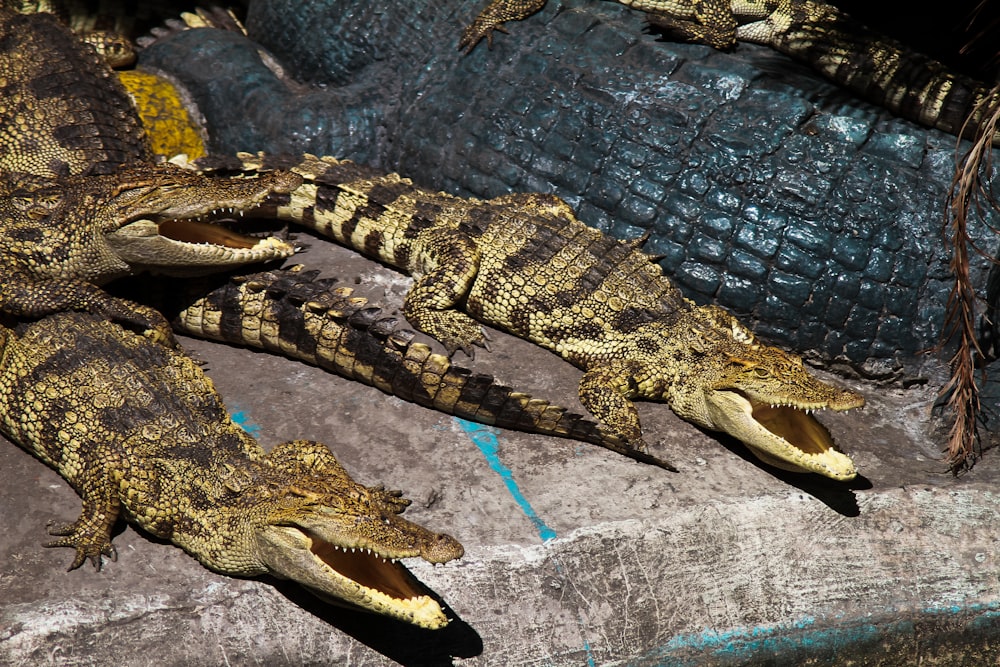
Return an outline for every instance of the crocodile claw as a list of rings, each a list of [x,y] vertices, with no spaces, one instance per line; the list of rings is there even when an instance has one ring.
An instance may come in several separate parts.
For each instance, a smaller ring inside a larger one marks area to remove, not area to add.
[[[117,561],[117,551],[106,534],[92,534],[85,529],[72,524],[54,528],[51,521],[47,527],[50,534],[62,538],[42,544],[46,548],[66,547],[75,549],[76,553],[74,559],[66,571],[71,571],[80,567],[88,558],[99,572],[102,566],[102,555],[113,561]]]
[[[500,22],[492,25],[485,22],[481,23],[478,19],[464,31],[458,47],[465,55],[469,54],[484,37],[487,41],[488,48],[492,49],[493,32],[497,31],[505,34],[509,34]]]
[[[496,31],[508,34],[502,25],[506,22],[520,20],[540,10],[545,4],[546,0],[492,0],[477,16],[471,25],[466,28],[459,43],[459,49],[468,54],[485,37],[487,41],[488,47],[492,48],[492,32]]]
[[[471,360],[475,360],[475,348],[481,348],[488,353],[492,352],[489,342],[492,338],[485,329],[480,327],[479,333],[479,337],[468,343],[457,344],[454,347],[445,345],[449,352],[449,356],[452,357],[456,351],[460,349]]]

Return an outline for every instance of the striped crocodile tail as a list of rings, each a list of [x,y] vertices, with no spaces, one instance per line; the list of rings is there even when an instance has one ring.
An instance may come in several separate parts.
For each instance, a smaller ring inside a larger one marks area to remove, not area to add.
[[[670,463],[630,446],[595,423],[563,408],[500,384],[490,375],[476,373],[454,364],[447,356],[433,352],[429,346],[413,340],[417,333],[398,326],[398,320],[369,305],[367,299],[353,296],[350,288],[333,286],[334,280],[317,278],[318,272],[295,267],[230,278],[210,291],[203,288],[187,295],[171,294],[169,304],[161,304],[177,331],[242,346],[250,346],[298,359],[377,388],[388,394],[468,420],[499,427],[572,439],[598,445],[641,462],[676,471]]]
[[[867,27],[830,4],[811,0],[771,3],[761,0],[750,0],[740,3],[736,11],[737,19],[741,24],[737,29],[737,40],[765,44],[813,67],[830,79],[868,100],[912,121],[956,135],[972,135],[985,116],[985,111],[999,95],[986,84],[953,71],[943,64]],[[1000,144],[999,132],[993,136],[993,144]]]

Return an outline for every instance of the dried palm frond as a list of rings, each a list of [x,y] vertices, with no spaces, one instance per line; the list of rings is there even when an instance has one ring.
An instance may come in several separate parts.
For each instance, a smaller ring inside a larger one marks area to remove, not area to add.
[[[976,449],[976,423],[980,410],[979,389],[976,376],[976,361],[983,356],[976,334],[977,298],[970,276],[969,253],[971,249],[996,261],[993,257],[976,246],[969,236],[968,227],[973,215],[983,221],[985,206],[1000,210],[989,184],[993,178],[992,146],[1000,118],[1000,85],[970,114],[967,126],[970,122],[978,126],[964,128],[961,134],[974,137],[971,146],[959,160],[949,193],[946,209],[945,234],[952,248],[950,267],[956,281],[948,298],[943,341],[957,341],[957,348],[951,360],[951,377],[940,393],[953,417],[946,448],[946,459],[955,474],[972,465],[978,453]]]

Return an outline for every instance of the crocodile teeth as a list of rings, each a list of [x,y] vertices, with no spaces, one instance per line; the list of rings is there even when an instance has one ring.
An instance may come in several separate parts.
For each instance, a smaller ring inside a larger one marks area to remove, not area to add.
[[[381,559],[383,563],[398,563],[400,559],[392,557],[388,557],[380,554],[369,547],[351,547],[334,545],[330,545],[331,548],[344,553],[358,553],[358,552]]]

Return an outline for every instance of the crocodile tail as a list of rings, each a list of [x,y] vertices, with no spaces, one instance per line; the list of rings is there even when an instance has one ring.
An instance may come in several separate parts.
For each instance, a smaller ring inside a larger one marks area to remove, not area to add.
[[[769,20],[740,26],[737,33],[739,40],[763,43],[815,68],[829,78],[871,102],[877,104],[902,117],[956,135],[973,135],[984,115],[984,111],[996,94],[985,84],[951,70],[943,64],[867,27],[830,4],[818,2],[790,3],[788,12],[773,14]],[[992,139],[995,144],[1000,142],[999,134]]]
[[[298,359],[377,388],[388,394],[465,419],[499,427],[556,436],[596,444],[639,461],[674,470],[670,463],[627,445],[615,436],[602,431],[599,425],[565,409],[498,383],[491,375],[475,373],[454,364],[447,356],[433,352],[429,346],[414,340],[416,333],[398,326],[398,320],[369,305],[367,299],[353,296],[351,288],[333,287],[333,280],[317,278],[318,272],[295,267],[236,277],[207,293],[201,289],[196,297],[179,300],[184,306],[169,309],[176,331],[243,346],[250,346]]]

